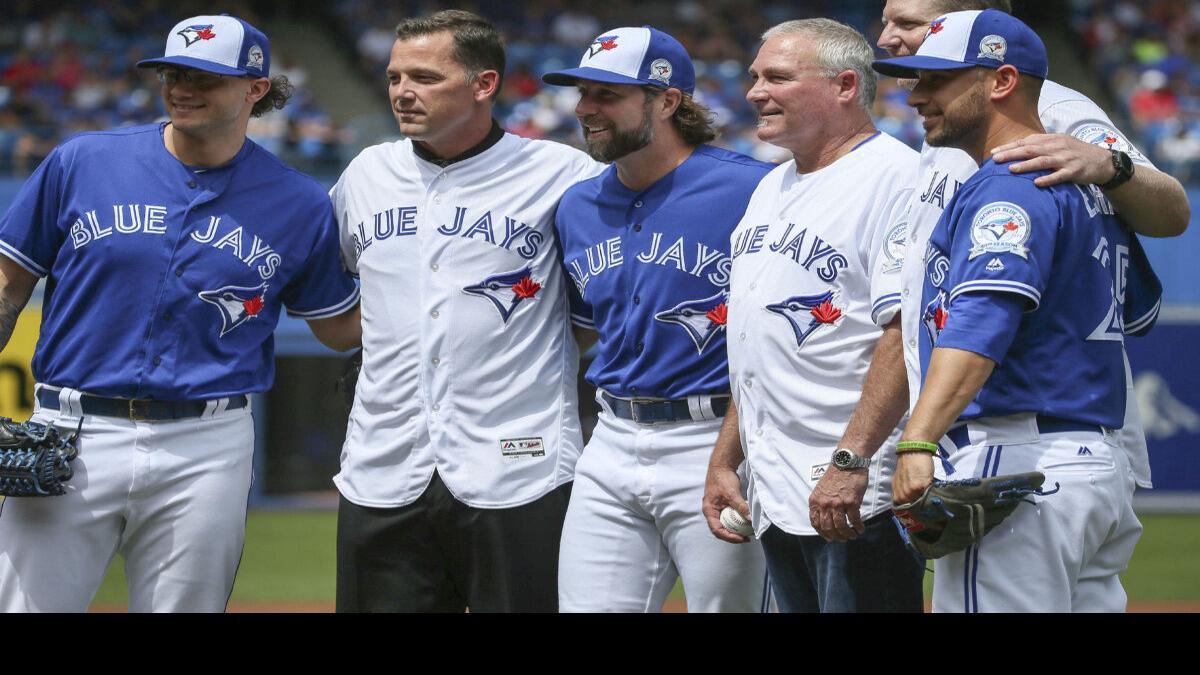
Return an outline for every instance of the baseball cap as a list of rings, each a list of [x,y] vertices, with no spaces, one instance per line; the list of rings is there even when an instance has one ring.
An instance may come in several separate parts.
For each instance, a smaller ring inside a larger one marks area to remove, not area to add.
[[[270,62],[269,42],[264,34],[247,22],[235,17],[223,14],[219,16],[196,16],[181,21],[168,33],[164,57],[143,60],[137,63],[137,67],[148,67],[160,64],[170,64],[198,69],[222,75],[268,77]]]
[[[695,83],[694,66],[685,48],[675,38],[664,32],[647,25],[642,27],[623,27],[604,32],[594,39],[582,56],[579,67],[546,73],[541,79],[547,84],[570,87],[578,78],[613,84],[647,85],[677,88],[689,94],[694,93]]]
[[[921,46],[914,55],[877,60],[873,64],[874,70],[886,76],[915,78],[919,70],[953,70],[980,66],[994,69],[1006,64],[1014,66],[1019,72],[1045,79],[1048,73],[1048,59],[1044,43],[1030,27],[1008,13],[990,9],[979,11],[965,11],[946,14],[932,21]]]

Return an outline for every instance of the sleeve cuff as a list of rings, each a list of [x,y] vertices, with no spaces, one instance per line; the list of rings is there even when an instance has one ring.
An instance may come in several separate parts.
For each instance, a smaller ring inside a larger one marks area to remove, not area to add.
[[[45,276],[49,273],[46,269],[6,242],[0,240],[0,253],[14,262],[22,268],[40,278]]]
[[[359,288],[356,284],[351,294],[344,300],[334,305],[324,308],[306,311],[299,310],[287,309],[288,315],[297,318],[308,320],[328,318],[339,315],[349,310],[358,302],[360,293]]]

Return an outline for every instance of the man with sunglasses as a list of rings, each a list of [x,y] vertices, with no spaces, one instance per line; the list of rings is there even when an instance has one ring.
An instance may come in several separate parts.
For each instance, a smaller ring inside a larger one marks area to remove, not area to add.
[[[340,264],[332,207],[322,187],[245,138],[249,118],[284,106],[291,91],[284,78],[271,78],[268,38],[243,20],[225,15],[192,17],[177,24],[167,36],[165,56],[137,64],[157,68],[169,123],[77,135],[57,147],[27,181],[0,223],[0,346],[4,346],[39,277],[48,277],[40,336],[32,367],[37,380],[34,420],[80,431],[73,476],[64,495],[46,498],[10,497],[0,503],[0,611],[85,611],[115,554],[124,556],[131,611],[223,611],[231,591],[242,548],[254,439],[249,396],[267,390],[273,379],[273,332],[283,309],[306,320],[322,343],[344,350],[358,343],[358,289]]]

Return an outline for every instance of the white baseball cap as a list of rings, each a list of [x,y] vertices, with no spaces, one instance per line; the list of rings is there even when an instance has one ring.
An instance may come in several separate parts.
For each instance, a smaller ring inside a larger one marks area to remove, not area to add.
[[[618,28],[604,32],[595,38],[582,56],[579,67],[546,73],[542,78],[545,83],[560,86],[571,86],[579,79],[616,84],[646,85],[677,88],[689,94],[693,93],[695,86],[695,73],[693,64],[685,48],[675,38],[664,32],[649,26]]]
[[[886,76],[916,78],[920,70],[951,70],[975,67],[998,68],[1004,65],[1012,65],[1020,72],[1043,79],[1047,77],[1048,69],[1047,53],[1043,42],[1028,25],[1007,13],[990,9],[979,11],[965,11],[946,14],[932,21],[923,42],[915,55],[876,60],[873,64],[874,70]]]
[[[269,42],[263,33],[244,20],[224,14],[219,16],[199,16],[188,18],[176,24],[167,37],[164,57],[143,60],[137,63],[137,67],[151,67],[160,64],[169,64],[193,68],[223,75],[268,77],[270,62]]]

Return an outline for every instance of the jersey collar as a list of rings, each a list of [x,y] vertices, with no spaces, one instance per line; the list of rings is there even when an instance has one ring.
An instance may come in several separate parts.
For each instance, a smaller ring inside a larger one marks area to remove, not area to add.
[[[418,158],[443,168],[450,165],[476,156],[488,150],[503,138],[505,132],[494,118],[491,129],[482,141],[459,155],[448,159],[439,158],[431,152],[420,142],[413,141],[413,152]]]

